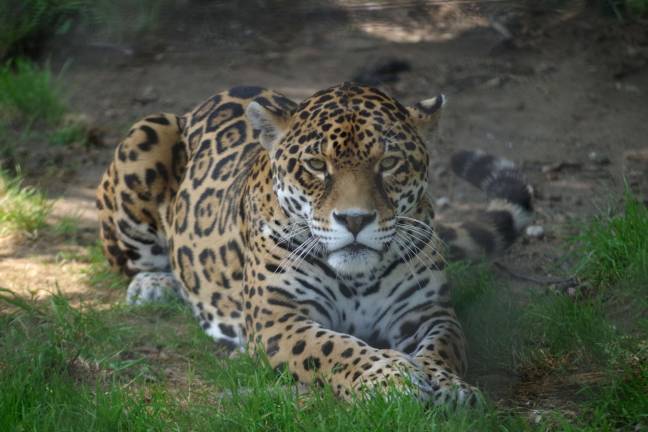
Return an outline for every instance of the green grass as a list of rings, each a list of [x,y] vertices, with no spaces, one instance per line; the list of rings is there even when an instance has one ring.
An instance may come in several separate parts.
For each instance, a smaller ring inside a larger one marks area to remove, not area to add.
[[[471,369],[477,369],[482,372],[499,368],[509,370],[514,369],[514,353],[517,349],[519,337],[515,327],[511,323],[520,321],[520,309],[515,305],[516,297],[512,292],[510,287],[498,279],[488,264],[469,264],[461,262],[455,262],[448,265],[448,274],[453,290],[453,302],[468,341],[468,355],[471,365]]]
[[[65,176],[76,168],[77,161],[74,157],[62,166],[60,162],[63,151],[73,147],[83,149],[89,148],[88,135],[89,128],[87,118],[82,115],[71,115],[67,110],[59,80],[54,78],[47,65],[39,67],[23,58],[6,63],[0,67],[0,168],[16,171],[18,166],[23,166],[23,173],[41,177]]]
[[[118,304],[107,308],[82,306],[72,307],[64,297],[56,295],[44,303],[23,300],[0,290],[0,430],[111,430],[344,431],[555,431],[639,430],[648,423],[648,347],[645,314],[621,326],[619,319],[633,287],[622,278],[606,278],[594,283],[598,273],[578,273],[592,289],[575,297],[549,292],[525,297],[515,292],[487,265],[452,264],[449,268],[456,308],[467,334],[471,365],[485,375],[498,368],[517,373],[526,381],[551,377],[557,381],[585,371],[599,378],[581,386],[579,393],[554,396],[548,407],[536,401],[531,406],[543,409],[543,420],[536,424],[516,408],[489,405],[479,410],[448,413],[442,409],[427,407],[404,395],[393,395],[348,403],[336,399],[328,388],[317,388],[305,395],[298,395],[288,374],[276,374],[263,359],[243,355],[231,360],[220,355],[212,340],[202,332],[187,308],[178,302],[134,308]],[[623,213],[594,221],[584,229],[578,244],[593,257],[604,256],[611,242],[600,241],[641,224],[629,196]],[[83,255],[70,258],[89,263],[88,275],[96,290],[125,288],[125,279],[111,285],[111,274],[98,244],[93,246]],[[619,267],[632,268],[640,253],[614,254],[615,260],[602,259],[596,268],[613,274]],[[562,410],[561,402],[578,411],[570,417]],[[529,377],[529,370],[541,377]],[[635,251],[629,242],[627,250]]]
[[[575,271],[581,281],[577,294],[574,298],[565,295],[553,294],[536,297],[530,304],[527,315],[530,321],[535,322],[539,330],[544,329],[542,339],[548,341],[553,352],[562,353],[580,348],[590,350],[592,355],[600,358],[605,344],[619,339],[622,333],[632,334],[645,333],[648,327],[648,208],[635,197],[627,192],[621,210],[594,219],[584,227],[574,240],[577,256],[582,258]]]
[[[527,363],[568,373],[576,371],[591,371],[600,373],[604,378],[598,383],[586,387],[584,393],[588,399],[583,408],[582,424],[586,424],[590,430],[614,430],[648,426],[648,307],[648,209],[633,196],[626,194],[622,211],[597,218],[585,226],[576,240],[578,253],[584,257],[578,271],[583,290],[573,297],[553,293],[538,297],[530,303],[521,323],[529,340],[523,356]]]
[[[87,137],[88,135],[86,126],[79,124],[71,124],[69,125],[65,125],[53,131],[49,136],[49,143],[55,146],[68,147],[72,145],[79,145],[83,147],[87,147]]]
[[[626,18],[635,19],[641,19],[648,16],[648,0],[598,0],[599,9],[603,11],[603,13],[616,16],[620,21],[624,21]]]
[[[110,266],[103,253],[101,244],[98,242],[87,248],[87,253],[83,259],[89,264],[88,268],[84,270],[84,274],[88,282],[92,287],[98,288],[119,289],[128,286],[128,279],[124,276],[113,271]]]
[[[48,67],[39,68],[27,60],[19,59],[4,64],[0,69],[0,117],[10,122],[16,121],[28,125],[35,122],[50,125],[54,125],[60,121],[66,109],[62,101],[60,92]]]
[[[19,54],[36,49],[43,39],[55,34],[63,32],[70,26],[70,20],[77,15],[83,2],[76,0],[1,0],[0,5],[0,60],[14,54]]]
[[[128,278],[120,273],[113,271],[103,253],[101,244],[99,241],[87,247],[83,253],[72,251],[63,251],[58,253],[56,258],[57,262],[75,261],[87,264],[87,267],[82,270],[82,272],[88,285],[94,289],[123,290],[128,286]],[[59,233],[61,229],[67,230],[60,226]]]
[[[74,215],[66,215],[59,218],[51,227],[51,231],[55,236],[60,238],[66,242],[71,242],[75,243],[79,239],[80,225],[79,227],[80,222],[79,217]]]
[[[448,269],[453,288],[455,306],[469,341],[469,358],[473,368],[491,370],[498,367],[507,367],[532,380],[552,375],[556,380],[566,379],[577,373],[595,377],[590,383],[582,385],[578,396],[565,392],[565,398],[580,400],[578,417],[569,421],[558,413],[554,415],[558,430],[580,431],[619,430],[640,430],[648,425],[648,320],[648,209],[634,197],[627,194],[622,210],[599,217],[586,224],[575,240],[576,254],[583,257],[577,271],[581,283],[574,297],[554,291],[539,292],[525,298],[515,293],[495,275],[487,265],[452,264]]]
[[[628,10],[632,15],[639,16],[648,16],[648,0],[626,0],[626,6]]]
[[[579,301],[565,295],[557,294],[548,294],[535,297],[528,307],[522,323],[527,333],[534,335],[533,340],[522,354],[524,360],[542,367],[563,367],[566,373],[573,364],[594,366],[608,364],[610,351],[620,336],[612,322],[606,319],[604,304],[595,299]]]
[[[0,60],[25,55],[37,54],[45,41],[60,35],[70,34],[88,38],[88,33],[106,35],[113,41],[120,41],[124,39],[131,39],[152,31],[159,25],[160,11],[172,3],[167,0],[48,0],[1,0],[0,5]]]
[[[605,286],[610,286],[623,282],[648,283],[648,208],[634,196],[627,194],[624,203],[624,208],[620,213],[608,215],[596,218],[582,233],[577,239],[580,244],[579,250],[586,252],[580,269],[580,275],[600,287]]]
[[[101,0],[94,2],[86,2],[84,10],[84,22],[86,26],[94,26],[101,33],[105,34],[115,41],[120,41],[143,35],[154,30],[159,26],[160,18],[160,11],[172,3],[167,0],[139,0],[135,1],[129,0]]]
[[[56,126],[63,116],[65,109],[58,88],[47,67],[42,70],[25,60],[18,60],[0,66],[0,168],[16,171],[18,165],[22,165],[34,156],[34,143],[47,142],[47,134],[41,130]]]
[[[231,360],[218,357],[212,342],[201,330],[184,307],[173,305],[138,308],[116,307],[106,310],[71,307],[63,296],[55,296],[44,306],[21,300],[4,291],[2,298],[14,307],[13,312],[0,315],[0,325],[4,330],[0,337],[0,430],[221,430],[236,431],[281,430],[348,431],[350,426],[359,431],[385,431],[402,430],[433,431],[496,430],[507,431],[530,430],[523,419],[512,414],[494,409],[448,414],[442,410],[428,409],[407,396],[378,397],[349,404],[337,400],[328,389],[317,389],[303,397],[296,393],[288,376],[275,374],[263,361],[245,356]]]
[[[43,193],[30,186],[23,186],[21,177],[12,177],[4,171],[0,170],[0,234],[6,234],[10,232],[23,232],[34,236],[38,231],[46,227],[47,223],[46,221],[51,209],[52,204],[47,199]]]

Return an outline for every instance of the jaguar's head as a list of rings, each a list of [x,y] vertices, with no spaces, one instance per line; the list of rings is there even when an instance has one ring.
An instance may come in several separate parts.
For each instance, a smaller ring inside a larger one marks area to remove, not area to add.
[[[260,141],[269,152],[272,165],[274,192],[282,208],[293,222],[306,224],[317,243],[323,250],[329,265],[339,274],[348,275],[367,272],[376,267],[394,239],[398,216],[404,216],[416,208],[427,187],[429,154],[422,136],[436,128],[445,100],[441,95],[406,108],[377,89],[345,83],[317,93],[306,100],[291,114],[272,112],[255,101],[247,107],[247,114],[255,128],[260,131]]]

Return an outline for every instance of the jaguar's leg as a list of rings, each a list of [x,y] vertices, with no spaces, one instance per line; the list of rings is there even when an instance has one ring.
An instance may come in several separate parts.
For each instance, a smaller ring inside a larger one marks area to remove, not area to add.
[[[473,406],[478,402],[480,393],[476,388],[466,383],[461,377],[465,374],[467,367],[465,351],[465,338],[461,327],[451,306],[440,305],[427,308],[424,312],[410,314],[401,321],[394,323],[395,328],[406,329],[412,328],[411,323],[419,323],[411,333],[402,334],[398,343],[396,349],[410,355],[416,364],[420,366],[425,373],[432,388],[431,398],[434,404],[465,405]]]
[[[105,173],[97,190],[97,205],[99,212],[100,236],[105,254],[114,268],[130,276],[143,272],[169,272],[170,268],[166,229],[166,210],[173,200],[185,168],[186,154],[180,138],[180,118],[171,114],[159,114],[147,117],[134,125],[125,139],[117,146],[113,161]]]
[[[353,336],[328,329],[298,312],[298,308],[289,307],[285,298],[268,298],[269,304],[275,305],[272,311],[265,307],[259,308],[254,312],[255,307],[250,304],[250,309],[245,311],[249,346],[252,351],[262,349],[274,368],[286,368],[300,382],[306,384],[328,382],[338,396],[349,399],[362,390],[384,390],[392,386],[414,394],[422,400],[428,400],[431,392],[425,373],[408,355],[394,350],[373,348],[361,340]],[[249,291],[263,292],[268,290],[255,288]],[[278,302],[287,306],[277,306]]]

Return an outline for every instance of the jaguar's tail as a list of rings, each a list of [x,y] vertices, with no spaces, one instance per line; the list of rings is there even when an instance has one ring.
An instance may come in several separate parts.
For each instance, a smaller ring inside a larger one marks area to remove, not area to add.
[[[451,159],[451,166],[454,173],[486,193],[489,200],[487,207],[465,221],[450,223],[438,222],[436,227],[441,238],[448,246],[448,258],[453,259],[473,259],[494,254],[503,250],[510,246],[531,221],[533,209],[532,204],[532,189],[526,182],[521,172],[511,161],[488,154],[482,151],[461,151],[454,154]]]

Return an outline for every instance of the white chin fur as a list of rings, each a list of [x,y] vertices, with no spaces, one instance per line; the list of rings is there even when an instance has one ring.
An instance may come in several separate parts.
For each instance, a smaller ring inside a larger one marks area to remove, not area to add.
[[[356,252],[338,251],[330,254],[327,259],[328,264],[339,274],[348,275],[361,273],[365,273],[375,268],[380,260],[380,254],[371,250],[363,250]]]

